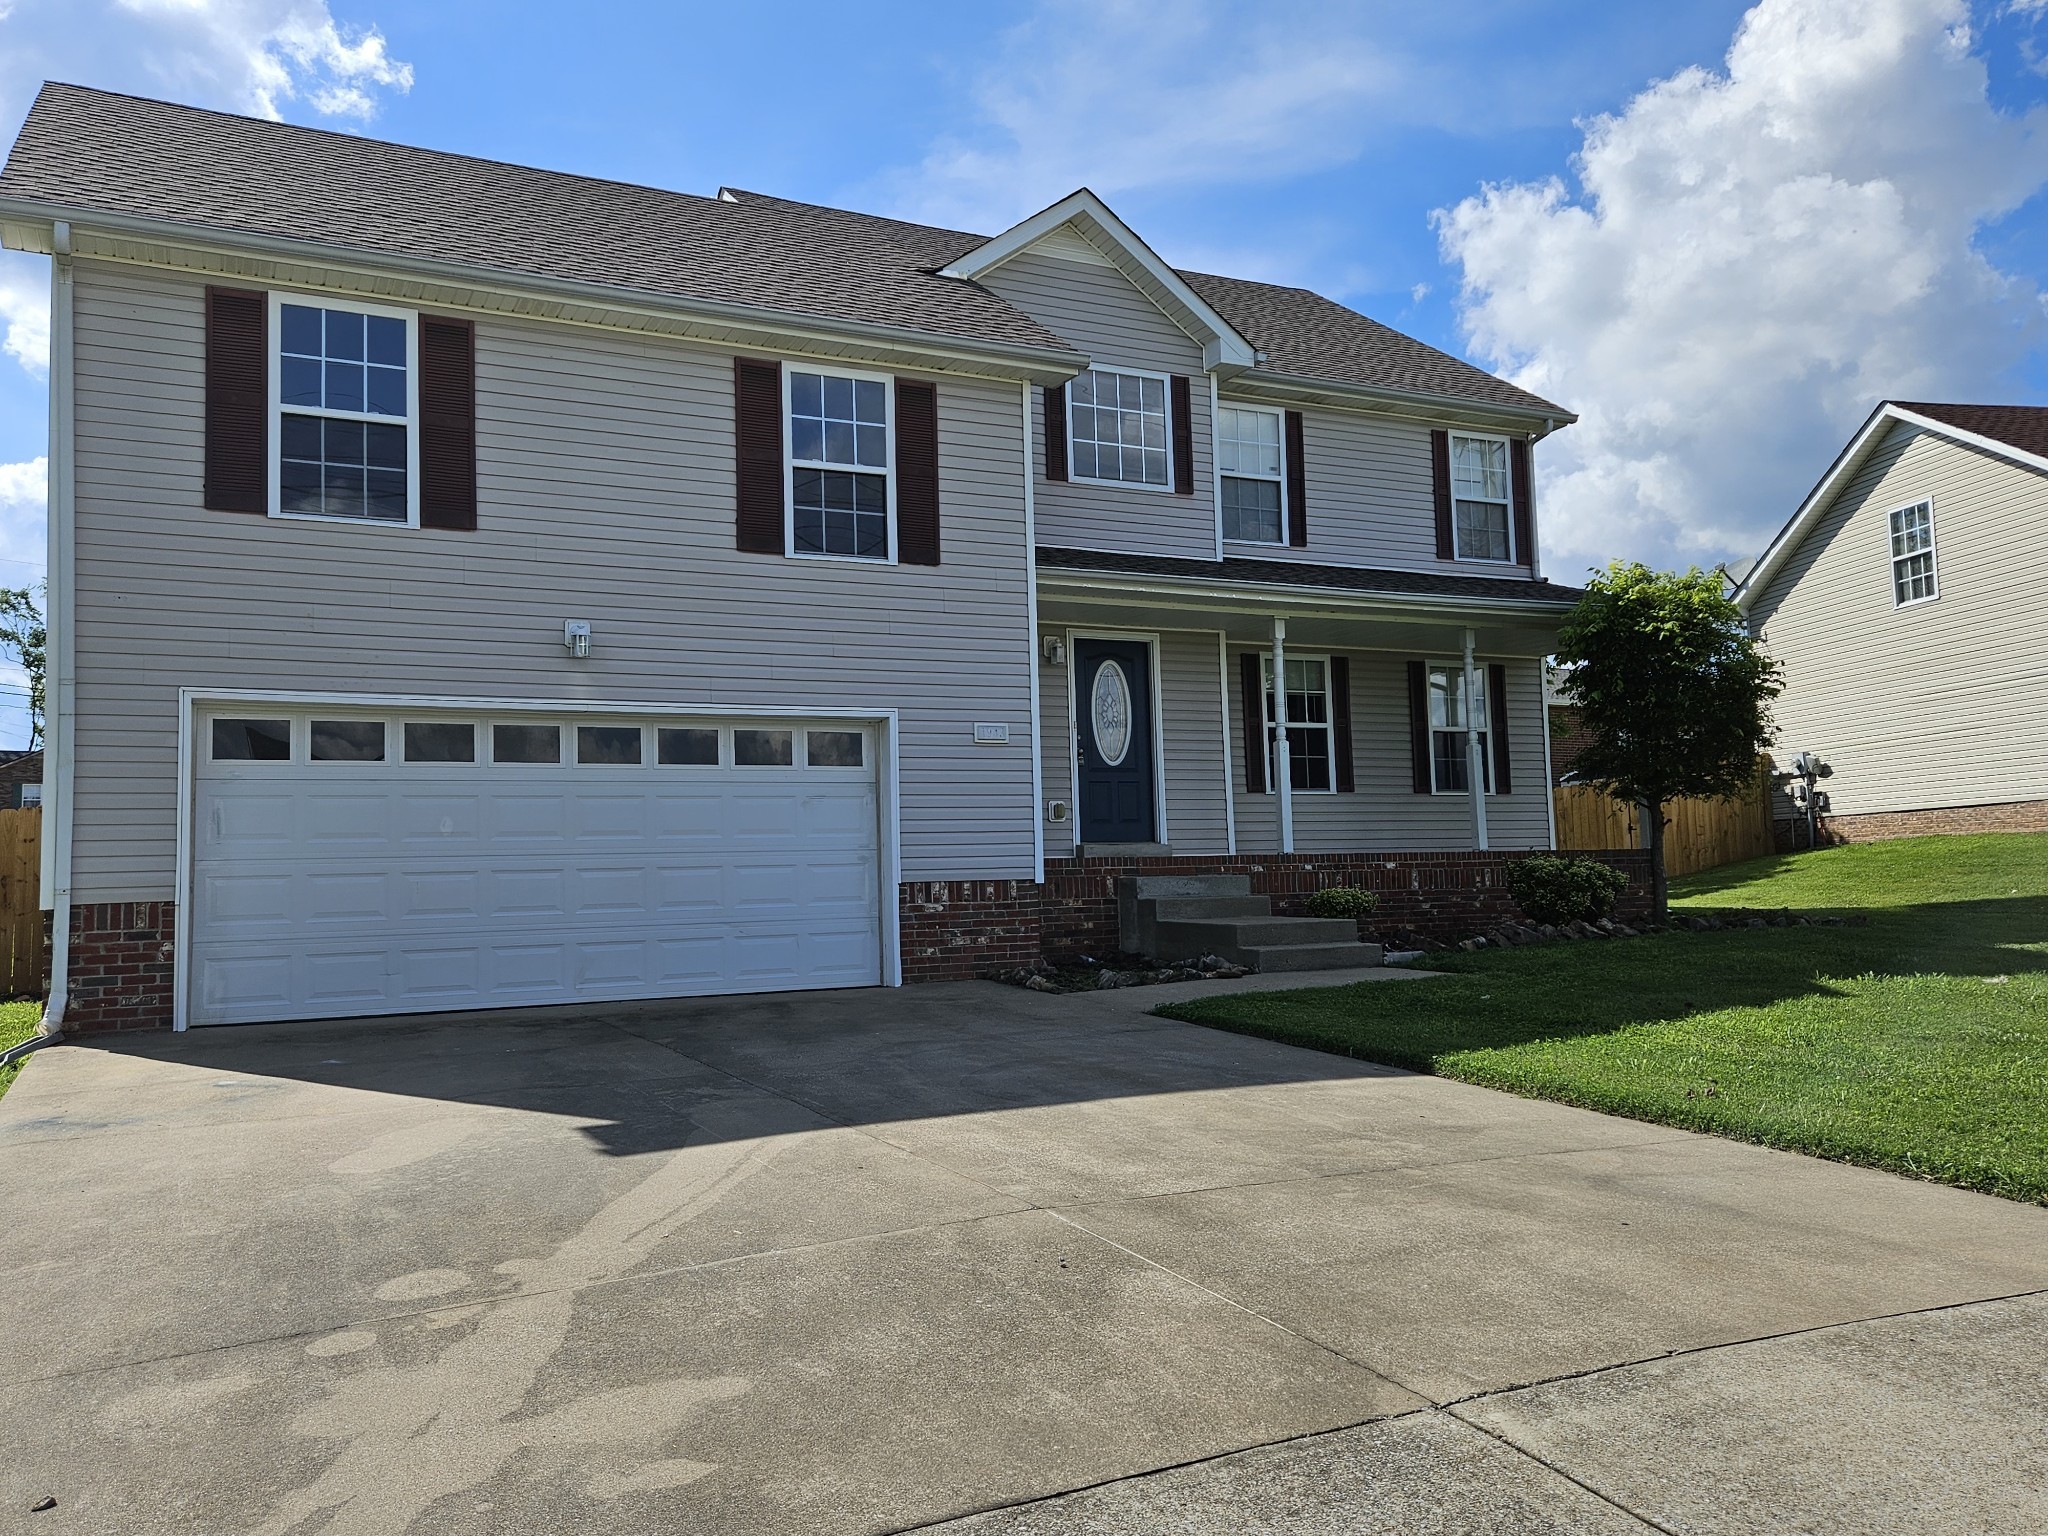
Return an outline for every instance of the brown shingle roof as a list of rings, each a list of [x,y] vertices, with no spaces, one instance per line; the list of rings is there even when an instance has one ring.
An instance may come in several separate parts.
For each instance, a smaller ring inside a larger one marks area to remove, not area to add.
[[[935,270],[983,242],[983,236],[749,193],[710,198],[502,163],[54,83],[41,90],[0,173],[0,197],[322,244],[369,255],[424,257],[472,267],[837,321],[890,326],[963,342],[1070,352],[1080,350],[980,284],[937,276]],[[1310,291],[1198,273],[1182,273],[1187,282],[1283,374],[1567,416],[1561,408]]]
[[[1984,405],[1893,401],[1888,403],[1970,433],[1995,440],[2032,454],[2048,458],[2048,406]]]

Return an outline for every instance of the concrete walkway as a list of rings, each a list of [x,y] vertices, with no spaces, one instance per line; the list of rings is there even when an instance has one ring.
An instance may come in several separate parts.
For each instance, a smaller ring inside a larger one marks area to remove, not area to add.
[[[0,1530],[46,1533],[843,1533],[935,1528],[1019,1536],[1060,1533],[2025,1532],[2048,1530],[2048,1211],[1148,1018],[1169,988],[1065,998],[967,985],[361,1024],[232,1029],[42,1052],[0,1105],[0,1255],[14,1320],[0,1384]]]

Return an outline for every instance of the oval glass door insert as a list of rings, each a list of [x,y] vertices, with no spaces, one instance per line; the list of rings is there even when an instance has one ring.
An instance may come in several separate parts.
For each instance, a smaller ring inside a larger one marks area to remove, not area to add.
[[[1120,765],[1129,750],[1131,739],[1131,697],[1122,667],[1112,660],[1104,660],[1098,667],[1091,690],[1091,715],[1094,739],[1102,762],[1111,767]]]

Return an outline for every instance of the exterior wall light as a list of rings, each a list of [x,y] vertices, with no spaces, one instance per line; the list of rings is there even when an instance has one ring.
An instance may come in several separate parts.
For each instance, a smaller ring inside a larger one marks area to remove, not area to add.
[[[563,644],[572,656],[579,658],[588,657],[591,647],[591,627],[588,621],[571,619],[563,623]]]

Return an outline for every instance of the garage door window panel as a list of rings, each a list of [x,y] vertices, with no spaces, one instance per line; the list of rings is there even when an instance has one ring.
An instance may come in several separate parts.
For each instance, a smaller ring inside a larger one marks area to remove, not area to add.
[[[500,764],[528,764],[559,765],[562,753],[561,726],[553,724],[516,723],[494,725],[492,735],[493,760]]]
[[[310,724],[309,751],[311,760],[318,762],[382,762],[385,757],[386,728],[383,721],[337,721],[314,719]]]
[[[637,765],[642,762],[642,730],[636,726],[586,726],[577,727],[577,760],[580,765],[618,766]]]
[[[471,763],[475,761],[475,726],[469,722],[406,722],[404,729],[404,755],[407,763]]]
[[[733,733],[735,765],[745,767],[788,767],[794,764],[794,733],[788,730],[736,729]]]
[[[215,761],[290,761],[292,757],[291,721],[282,719],[224,718],[212,722],[212,756]]]
[[[806,733],[806,763],[811,768],[859,769],[864,766],[863,736],[858,731],[829,731],[813,730]]]
[[[716,728],[680,727],[658,729],[658,763],[669,766],[716,766],[720,763],[719,732]]]

